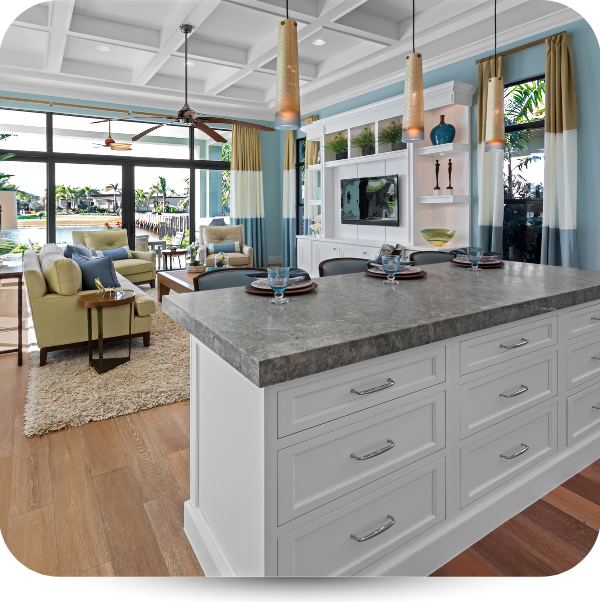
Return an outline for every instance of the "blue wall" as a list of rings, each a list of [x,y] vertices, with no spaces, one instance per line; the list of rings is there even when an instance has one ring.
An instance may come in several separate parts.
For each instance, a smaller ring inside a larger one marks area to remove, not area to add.
[[[282,164],[280,171],[279,157],[283,155],[280,132],[260,132],[261,140],[263,164],[266,229],[267,233],[267,256],[277,258],[281,256],[282,234],[282,193],[283,187]],[[111,108],[126,111],[131,110],[164,114],[165,109],[82,100],[63,97],[55,97],[7,91],[0,91],[0,96],[15,97],[54,102],[62,102]],[[105,112],[74,108],[4,101],[0,101],[0,108],[15,108],[81,115],[93,117],[108,117]],[[247,121],[273,127],[273,122],[261,121],[248,119]],[[211,216],[216,210],[214,198],[211,202]],[[220,172],[215,172],[216,176],[220,181]],[[221,201],[216,201],[219,206]]]
[[[587,22],[583,19],[562,27],[498,49],[504,51],[561,31],[567,31],[573,34],[573,50],[578,106],[578,230],[581,268],[600,270],[600,205],[598,198],[600,191],[600,154],[592,152],[597,143],[598,111],[598,100],[600,96],[600,50],[597,37]],[[505,81],[509,83],[545,73],[545,45],[540,45],[505,57]],[[477,85],[477,71],[475,60],[489,56],[489,52],[460,61],[424,74],[424,88],[455,80]],[[402,94],[404,90],[403,81],[313,112],[323,118]],[[477,207],[478,195],[476,153],[472,153],[472,223],[474,232],[477,222]],[[472,110],[473,149],[477,147],[477,105]]]

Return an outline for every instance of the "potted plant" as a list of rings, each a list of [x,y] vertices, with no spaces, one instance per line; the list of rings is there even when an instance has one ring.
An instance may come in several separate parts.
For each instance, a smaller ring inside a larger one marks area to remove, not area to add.
[[[392,148],[392,151],[403,150],[407,148],[407,144],[402,142],[402,125],[393,120],[389,125],[381,130],[379,134],[379,144],[391,144]]]
[[[336,154],[336,160],[348,159],[348,138],[340,132],[332,139],[328,141],[325,145],[326,149]]]
[[[352,145],[362,149],[362,154],[363,156],[375,154],[375,149],[376,141],[375,134],[374,130],[368,128],[364,128],[363,132],[357,135],[352,138]]]

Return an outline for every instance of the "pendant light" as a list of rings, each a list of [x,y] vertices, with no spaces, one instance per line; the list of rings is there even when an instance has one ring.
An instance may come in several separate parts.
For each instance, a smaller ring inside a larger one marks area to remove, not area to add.
[[[276,86],[276,111],[274,123],[277,130],[294,130],[299,129],[301,125],[299,80],[297,30],[297,22],[289,18],[289,0],[286,0],[286,19],[279,23]]]
[[[489,79],[488,86],[485,149],[486,152],[499,152],[504,153],[505,147],[504,95],[504,89],[503,78],[498,76],[497,65],[497,0],[495,0],[494,11],[494,29],[495,45],[494,68],[494,76]]]
[[[422,142],[424,139],[424,120],[423,87],[422,55],[415,52],[415,0],[413,0],[413,53],[407,56],[405,76],[404,105],[402,120],[402,141],[406,143],[411,143]]]

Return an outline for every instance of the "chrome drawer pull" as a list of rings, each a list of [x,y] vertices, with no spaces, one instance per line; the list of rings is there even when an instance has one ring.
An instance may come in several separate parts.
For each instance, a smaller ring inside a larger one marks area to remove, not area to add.
[[[362,461],[363,460],[367,460],[380,455],[390,450],[395,447],[395,443],[391,439],[387,439],[388,445],[384,447],[363,456],[358,456],[352,453],[350,457],[356,460]]]
[[[386,389],[391,387],[395,385],[395,381],[390,378],[388,378],[386,383],[363,391],[358,391],[352,388],[351,393],[359,395],[366,395],[378,392]]]
[[[600,321],[600,317],[592,316],[591,319],[592,320],[596,321]]]
[[[514,454],[509,456],[508,456],[501,454],[500,457],[509,460],[516,458],[521,455],[525,453],[530,449],[527,445],[522,443],[523,448]]]
[[[528,391],[529,389],[526,385],[521,385],[522,388],[517,391],[514,392],[509,394],[505,394],[501,393],[500,396],[503,397],[508,398],[512,398],[520,395]]]
[[[600,410],[600,406],[592,406],[592,409]]]
[[[351,538],[360,543],[369,540],[386,531],[392,527],[395,523],[394,517],[390,514],[388,514],[387,518],[390,519],[390,522],[377,529],[371,533],[363,537],[358,537],[353,533],[351,534]]]
[[[531,342],[524,338],[521,338],[521,342],[513,345],[509,345],[501,344],[500,345],[501,348],[509,350],[521,347]]]
[[[594,360],[600,360],[600,356],[592,356],[591,359]]]

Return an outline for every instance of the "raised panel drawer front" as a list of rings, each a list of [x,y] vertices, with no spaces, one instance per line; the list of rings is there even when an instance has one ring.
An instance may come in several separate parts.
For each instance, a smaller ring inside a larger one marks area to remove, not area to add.
[[[445,518],[445,459],[438,461],[393,482],[345,506],[278,539],[278,575],[283,576],[327,576],[350,575],[369,563],[409,541],[441,521]]]
[[[460,395],[461,413],[461,440],[469,436],[557,395],[558,388],[557,379],[557,351],[540,358],[519,363],[519,365],[461,385]]]
[[[577,443],[587,437],[600,434],[600,382],[572,396],[567,399],[567,434],[568,445],[572,445]]]
[[[565,331],[567,339],[570,339],[591,333],[594,334],[600,332],[600,303],[590,306],[566,313],[564,319]]]
[[[556,423],[557,405],[555,404],[540,413],[539,412],[513,425],[488,436],[461,449],[460,458],[460,469],[461,509],[497,488],[557,451],[557,428]]]
[[[391,411],[278,451],[278,522],[282,524],[381,477],[435,452],[445,447],[445,392],[442,391]]]
[[[595,337],[567,347],[567,390],[572,389],[587,382],[600,377],[600,337]]]
[[[481,336],[476,336],[460,343],[460,355],[461,375],[465,375],[500,363],[553,345],[557,343],[557,333],[558,325],[557,316],[514,327],[506,328],[493,333]]]
[[[440,347],[423,352],[388,361],[382,361],[369,367],[352,369],[333,377],[325,378],[303,385],[280,391],[277,395],[278,413],[278,437],[283,437],[336,419],[402,396],[410,394],[445,381],[445,347]]]

